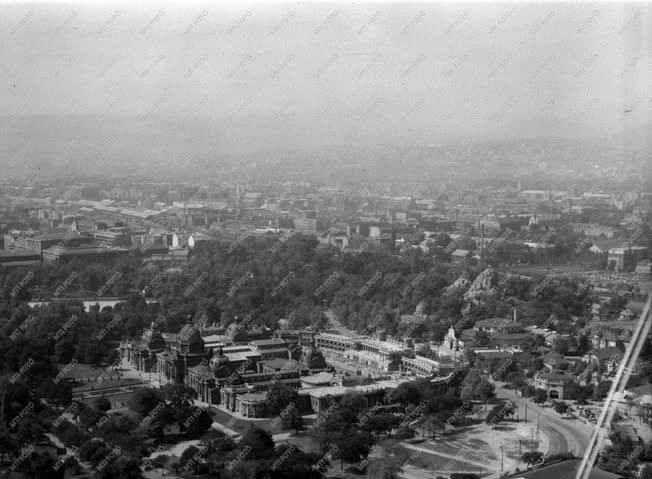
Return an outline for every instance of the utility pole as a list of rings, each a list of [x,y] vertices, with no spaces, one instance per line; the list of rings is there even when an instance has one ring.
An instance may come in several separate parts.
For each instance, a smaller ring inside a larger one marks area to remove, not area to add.
[[[526,399],[525,406],[525,422],[527,422],[527,409],[528,403],[527,405],[527,401]]]
[[[533,452],[534,438],[534,431],[535,430],[531,429],[531,435],[530,448],[530,452]]]
[[[538,444],[539,438],[539,414],[537,417],[537,432],[536,436],[537,440],[537,444]]]

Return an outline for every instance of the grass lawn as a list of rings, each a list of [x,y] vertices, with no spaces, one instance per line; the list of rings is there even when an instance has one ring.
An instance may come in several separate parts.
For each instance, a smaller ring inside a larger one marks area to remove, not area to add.
[[[109,374],[117,375],[118,371],[113,371],[111,368],[108,372],[106,367],[95,367],[89,364],[78,363],[73,365],[71,369],[67,372],[66,377],[71,378],[94,378],[99,376],[106,372]],[[67,364],[58,364],[58,369],[61,370],[67,366]]]
[[[101,391],[109,391],[118,389],[122,387],[135,385],[136,384],[142,384],[142,381],[132,378],[122,378],[120,379],[108,380],[100,382],[86,382],[78,383],[74,388],[74,392]]]
[[[124,392],[117,394],[108,395],[106,396],[110,401],[114,407],[118,404],[123,404],[123,407],[127,407],[129,401],[133,394],[133,390],[132,392]],[[91,405],[96,398],[101,396],[101,394],[95,395],[85,395],[82,401],[84,404]]]

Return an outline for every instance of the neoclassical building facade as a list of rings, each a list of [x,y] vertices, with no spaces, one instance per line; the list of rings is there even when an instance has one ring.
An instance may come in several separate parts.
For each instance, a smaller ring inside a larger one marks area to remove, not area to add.
[[[176,337],[168,346],[165,351],[157,354],[157,370],[161,382],[172,382],[183,383],[185,379],[188,369],[199,365],[204,361],[208,361],[208,356],[199,329],[189,320]]]
[[[177,335],[169,334],[166,339],[154,325],[145,331],[140,339],[135,341],[123,341],[120,346],[121,356],[139,371],[156,372],[160,383],[170,382],[183,383],[196,390],[200,401],[210,404],[221,405],[230,411],[249,417],[263,417],[266,412],[266,392],[275,382],[281,382],[296,388],[301,388],[301,376],[321,372],[327,367],[323,354],[315,345],[313,338],[305,351],[297,342],[287,342],[279,338],[251,341],[247,344],[216,348],[212,354],[202,338],[199,329],[189,321]]]
[[[146,330],[139,341],[123,341],[120,345],[120,351],[122,359],[130,363],[133,367],[139,371],[150,372],[156,372],[157,362],[156,355],[166,350],[166,342],[162,335],[154,324],[150,329]]]

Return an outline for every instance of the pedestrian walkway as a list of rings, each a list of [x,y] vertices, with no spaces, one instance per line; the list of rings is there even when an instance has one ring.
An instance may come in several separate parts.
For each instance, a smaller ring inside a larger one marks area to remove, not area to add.
[[[433,455],[438,456],[476,466],[482,470],[486,470],[488,464],[475,461],[469,460],[458,455],[449,454],[434,450],[417,446],[412,444],[403,444],[402,446],[408,449],[414,450],[425,453]],[[476,469],[474,472],[475,473],[479,472]]]

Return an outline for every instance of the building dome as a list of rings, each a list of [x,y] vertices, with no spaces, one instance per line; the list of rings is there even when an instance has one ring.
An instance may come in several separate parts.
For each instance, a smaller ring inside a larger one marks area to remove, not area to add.
[[[142,336],[142,339],[148,349],[153,350],[160,350],[165,349],[165,339],[154,323],[149,329],[145,330]]]
[[[303,353],[302,349],[300,345],[296,343],[291,343],[288,348],[290,359],[292,359],[298,361],[300,360]]]
[[[232,370],[231,364],[229,359],[225,356],[221,347],[220,347],[213,356],[210,361],[210,368],[213,372],[216,377],[225,377],[231,374]]]
[[[308,369],[323,369],[326,365],[324,357],[321,351],[315,346],[313,342],[306,350],[304,356],[304,361]]]
[[[176,348],[180,350],[183,354],[202,355],[206,353],[204,348],[205,344],[200,332],[199,328],[192,324],[192,322],[189,318],[187,324],[183,327],[179,333]]]
[[[187,323],[183,326],[179,333],[179,340],[183,342],[192,343],[200,342],[202,341],[200,332],[198,328],[193,325],[191,320],[188,319]]]

